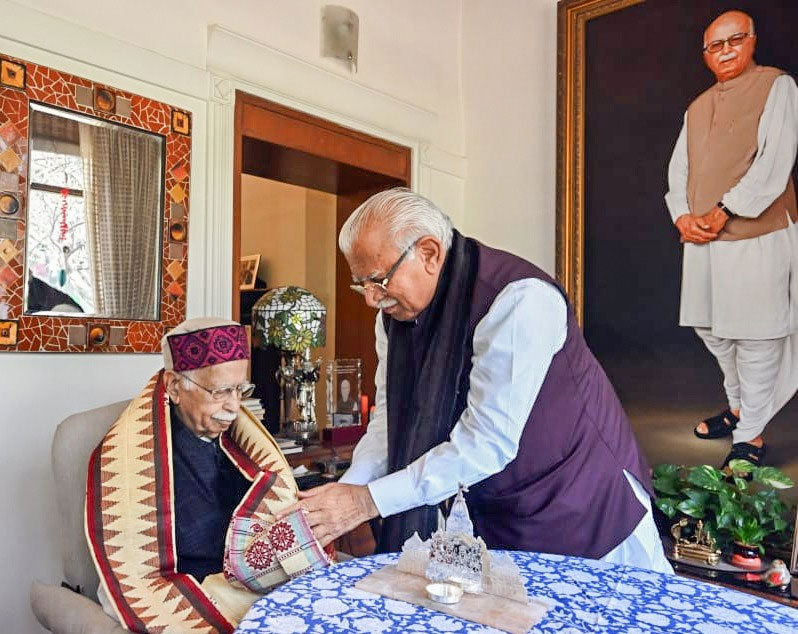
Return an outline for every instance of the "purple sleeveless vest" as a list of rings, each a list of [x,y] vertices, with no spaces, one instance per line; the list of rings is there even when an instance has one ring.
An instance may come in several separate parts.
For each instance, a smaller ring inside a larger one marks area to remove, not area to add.
[[[515,549],[601,558],[629,536],[645,512],[623,474],[624,468],[652,493],[649,471],[621,405],[606,375],[588,348],[569,304],[566,340],[562,348],[554,357],[522,433],[517,456],[504,470],[471,487],[466,499],[477,532],[490,548]],[[555,281],[539,268],[520,258],[478,243],[479,261],[471,309],[468,341],[472,343],[474,328],[486,314],[498,294],[511,282],[529,278],[540,279],[555,286],[565,295]],[[460,394],[468,393],[469,362]]]

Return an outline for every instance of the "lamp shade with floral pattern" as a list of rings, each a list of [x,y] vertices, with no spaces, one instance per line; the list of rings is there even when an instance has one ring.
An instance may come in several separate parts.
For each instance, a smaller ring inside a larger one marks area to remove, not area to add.
[[[264,294],[252,307],[252,322],[254,330],[260,337],[262,347],[270,345],[282,350],[299,354],[308,348],[324,346],[326,338],[326,308],[319,299],[306,289],[295,286],[288,286],[273,289]]]

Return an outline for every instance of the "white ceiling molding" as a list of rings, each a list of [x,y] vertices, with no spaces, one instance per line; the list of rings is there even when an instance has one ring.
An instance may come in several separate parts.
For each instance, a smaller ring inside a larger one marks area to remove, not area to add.
[[[207,69],[215,75],[225,75],[267,90],[274,95],[273,99],[286,105],[342,123],[342,118],[350,120],[350,126],[367,132],[369,127],[419,141],[430,141],[438,124],[437,113],[363,85],[348,77],[342,76],[217,25],[209,27],[207,55]]]
[[[153,85],[188,96],[205,100],[207,93],[207,71],[173,59],[136,45],[116,39],[108,35],[6,0],[0,0],[0,43],[4,53],[106,83],[153,98],[164,100],[145,87]],[[131,82],[120,82],[120,75],[129,78]]]

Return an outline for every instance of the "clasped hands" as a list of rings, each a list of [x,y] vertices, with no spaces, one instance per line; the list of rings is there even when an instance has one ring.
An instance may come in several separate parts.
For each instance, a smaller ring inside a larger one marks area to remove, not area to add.
[[[689,213],[681,215],[675,222],[676,227],[680,233],[682,242],[689,242],[697,244],[704,244],[715,240],[729,218],[727,214],[716,205],[712,210],[702,216],[696,217]]]
[[[379,512],[372,498],[367,486],[336,483],[331,483],[316,488],[298,492],[299,501],[277,513],[275,517],[279,520],[298,509],[302,509],[313,532],[320,544],[324,547],[340,536],[352,530],[364,522],[378,516]]]

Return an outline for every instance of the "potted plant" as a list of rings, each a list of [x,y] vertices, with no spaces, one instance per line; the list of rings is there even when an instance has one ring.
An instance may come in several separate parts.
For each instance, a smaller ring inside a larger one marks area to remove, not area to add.
[[[686,517],[702,521],[705,528],[723,550],[732,564],[753,569],[761,567],[760,555],[765,553],[763,543],[768,538],[777,537],[789,530],[787,507],[779,497],[778,490],[794,486],[792,480],[777,468],[768,466],[758,467],[745,460],[732,460],[725,472],[708,465],[689,467],[672,464],[661,464],[654,469],[653,484],[657,494],[655,505],[670,519]]]

